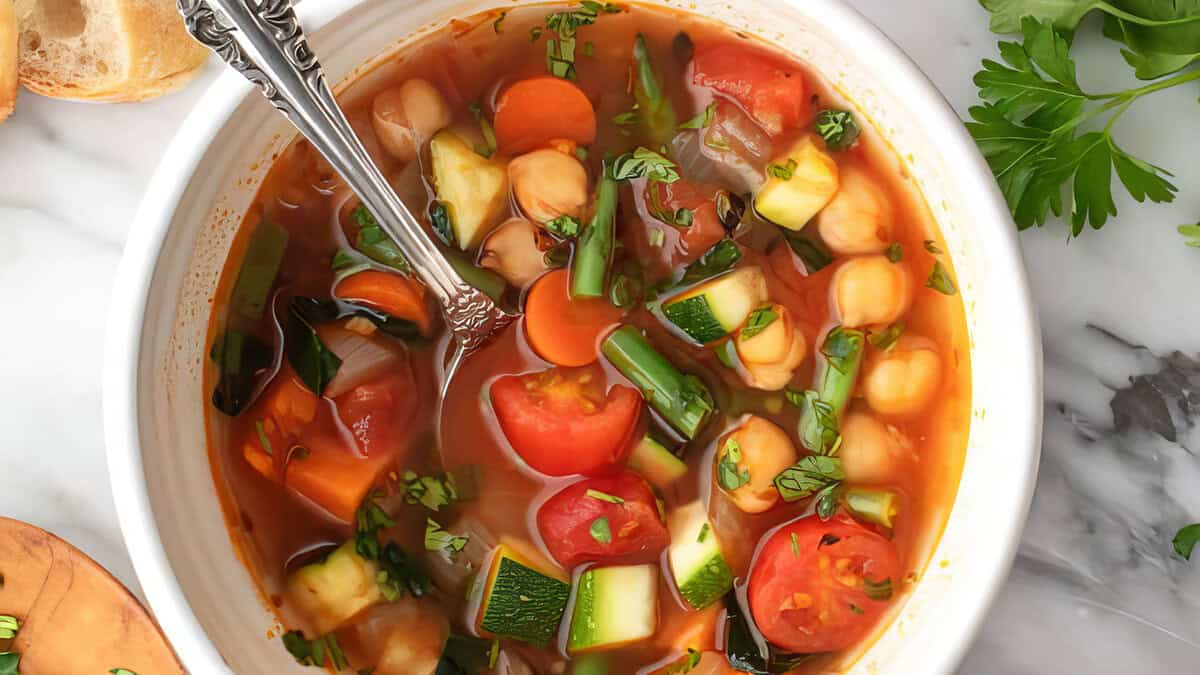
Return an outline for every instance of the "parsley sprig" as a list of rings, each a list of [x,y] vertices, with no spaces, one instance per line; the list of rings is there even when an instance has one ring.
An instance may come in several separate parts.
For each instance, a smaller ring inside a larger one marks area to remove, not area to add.
[[[968,127],[995,174],[1019,229],[1044,224],[1051,212],[1057,217],[1064,213],[1063,187],[1068,187],[1071,234],[1078,237],[1087,225],[1097,230],[1117,213],[1112,192],[1113,173],[1136,201],[1171,202],[1177,190],[1168,171],[1127,152],[1116,141],[1112,132],[1122,115],[1140,98],[1200,78],[1200,71],[1189,71],[1126,90],[1099,93],[1084,91],[1077,81],[1075,61],[1070,56],[1072,32],[1085,13],[1096,8],[1108,14],[1104,34],[1125,44],[1124,56],[1142,78],[1160,78],[1183,67],[1176,43],[1169,57],[1158,50],[1167,48],[1163,28],[1185,22],[1195,34],[1195,57],[1200,57],[1200,16],[1188,17],[1184,11],[1174,19],[1150,19],[1126,13],[1102,1],[1048,3],[1025,0],[981,0],[993,14],[992,29],[1005,32],[1021,30],[1022,42],[1001,42],[998,47],[1002,61],[986,60],[974,79],[984,104],[971,109]]]

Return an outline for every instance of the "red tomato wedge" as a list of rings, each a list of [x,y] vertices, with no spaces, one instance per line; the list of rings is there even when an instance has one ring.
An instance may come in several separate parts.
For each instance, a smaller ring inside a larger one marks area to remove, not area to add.
[[[598,345],[600,338],[618,323],[623,313],[604,298],[570,298],[569,277],[566,269],[558,269],[544,275],[535,282],[526,298],[524,326],[530,345],[538,355],[554,364],[562,366],[584,366],[598,359]]]
[[[774,137],[796,127],[806,118],[811,106],[806,96],[806,87],[801,69],[780,57],[744,44],[722,44],[713,46],[698,45],[694,57],[694,84],[706,87],[735,101],[760,125]]]
[[[615,384],[606,394],[603,387],[603,373],[597,365],[583,368],[553,368],[540,372],[500,377],[491,387],[490,398],[502,431],[518,455],[533,469],[548,475],[592,474],[621,462],[640,413],[642,397],[634,388]]]
[[[538,530],[550,553],[567,570],[586,562],[633,564],[655,562],[669,542],[669,536],[656,504],[656,499],[644,479],[629,470],[616,475],[586,479],[573,484],[554,495],[541,506],[536,515]]]
[[[715,198],[721,187],[682,179],[672,183],[647,181],[643,196],[646,209],[652,220],[646,224],[647,229],[659,229],[675,235],[673,246],[653,247],[649,245],[648,233],[645,237],[637,237],[639,243],[644,238],[648,255],[642,259],[658,256],[668,268],[691,263],[724,237],[725,231],[716,211]],[[692,223],[686,227],[673,227],[660,222],[659,217],[678,213],[678,209],[686,209],[692,213]]]
[[[594,108],[584,92],[576,85],[566,80],[551,76],[542,76],[519,81],[505,89],[497,101],[494,125],[499,151],[507,155],[520,154],[544,145],[553,140],[564,139],[583,145],[592,144],[596,135],[596,120]]]
[[[809,653],[839,650],[852,646],[866,636],[887,608],[900,580],[900,565],[895,546],[882,536],[843,516],[824,522],[814,515],[780,527],[762,546],[751,569],[748,593],[751,612],[758,628],[768,641],[790,652]]]

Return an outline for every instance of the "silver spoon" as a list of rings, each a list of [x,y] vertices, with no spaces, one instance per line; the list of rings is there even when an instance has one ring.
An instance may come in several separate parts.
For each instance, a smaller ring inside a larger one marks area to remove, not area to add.
[[[456,346],[443,375],[443,396],[450,379],[464,357],[487,342],[489,338],[516,318],[486,295],[463,280],[438,249],[411,212],[397,196],[354,133],[334,98],[315,55],[307,46],[306,39],[294,13],[291,0],[177,0],[188,32],[261,89],[264,96],[281,111],[326,159],[373,214],[438,301]]]

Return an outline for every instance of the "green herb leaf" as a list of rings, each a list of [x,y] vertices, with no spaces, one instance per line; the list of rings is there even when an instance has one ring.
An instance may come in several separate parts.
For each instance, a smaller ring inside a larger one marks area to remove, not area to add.
[[[435,512],[447,507],[459,501],[459,493],[454,476],[448,473],[437,476],[422,476],[413,471],[409,470],[402,476],[405,501],[410,504],[420,504]]]
[[[715,115],[716,103],[714,102],[708,105],[701,113],[678,126],[679,129],[701,129],[709,127],[712,123]]]
[[[903,257],[902,247],[899,242],[893,242],[886,249],[885,254],[889,261],[895,263],[901,261]]]
[[[717,466],[717,479],[720,486],[728,491],[734,491],[750,482],[750,474],[748,470],[741,469],[739,465],[743,458],[742,451],[739,443],[731,436],[726,441],[722,449]]]
[[[469,105],[469,109],[475,118],[480,127],[484,142],[484,146],[476,146],[474,149],[476,153],[486,158],[490,158],[495,154],[497,147],[497,141],[492,125],[484,113],[480,104],[477,100]]]
[[[718,217],[727,232],[732,233],[740,225],[746,210],[746,200],[741,196],[725,190],[719,190],[714,198],[714,203]]]
[[[455,244],[455,237],[450,215],[448,210],[442,202],[434,200],[430,205],[429,210],[430,223],[431,227],[440,240],[447,246],[453,247]]]
[[[271,442],[265,431],[263,421],[257,419],[254,424],[257,437],[264,451],[269,456],[274,456],[274,450]],[[0,639],[4,639],[2,621],[3,617],[0,617]]]
[[[134,671],[124,668],[114,668],[107,671],[112,675],[138,675]]]
[[[789,158],[785,165],[772,164],[767,167],[767,173],[772,176],[781,180],[788,181],[793,177],[794,171],[798,165],[796,160]]]
[[[1177,533],[1173,539],[1173,547],[1176,553],[1186,559],[1189,559],[1195,547],[1200,541],[1200,522],[1181,528]]]
[[[863,589],[868,598],[877,601],[885,601],[891,599],[893,592],[893,584],[891,578],[886,578],[878,582],[865,578],[863,580]]]
[[[800,553],[799,542],[797,533],[793,532],[790,535],[790,542],[793,555],[795,558],[799,558]]]
[[[619,113],[611,118],[611,121],[618,126],[632,126],[637,124],[639,120],[636,102],[634,108],[630,110]]]
[[[925,286],[933,289],[945,295],[954,295],[957,291],[956,286],[948,271],[941,261],[935,261],[934,265],[926,281]]]
[[[831,109],[821,110],[816,119],[815,126],[817,132],[824,140],[829,149],[835,151],[845,150],[853,146],[860,134],[860,129],[851,113],[847,111]]]
[[[507,11],[502,11],[492,25],[493,29],[496,34],[501,34],[501,26],[503,22],[507,16]]]
[[[301,305],[293,301],[289,308],[287,335],[287,354],[289,362],[301,380],[311,391],[319,396],[323,394],[325,388],[336,375],[342,362],[340,358],[326,347],[308,321],[301,313]]]
[[[587,489],[585,493],[586,496],[600,501],[612,504],[623,504],[625,499],[597,490],[591,489]]]
[[[1022,43],[1000,42],[999,50],[1004,63],[986,60],[974,79],[985,104],[971,109],[968,127],[992,169],[1020,229],[1044,224],[1049,213],[1063,214],[1062,187],[1071,187],[1071,236],[1078,236],[1087,224],[1098,230],[1116,213],[1111,184],[1113,171],[1135,201],[1171,202],[1177,189],[1168,179],[1171,173],[1124,152],[1110,135],[1115,123],[1135,99],[1200,76],[1195,73],[1137,88],[1104,94],[1086,94],[1079,86],[1067,36],[1053,27],[1056,15],[1041,19],[1028,16],[1021,20]],[[1110,115],[1101,130],[1081,133],[1087,123],[1104,114]]]
[[[833,262],[834,257],[824,243],[817,239],[798,232],[784,230],[784,239],[795,255],[800,258],[809,274],[819,271]]]
[[[1178,226],[1177,231],[1180,235],[1186,238],[1185,244],[1190,247],[1200,248],[1200,224],[1191,224],[1187,225],[1182,225]]]
[[[533,26],[530,30],[530,41],[535,42],[540,39],[543,33],[543,28],[540,26]]]
[[[581,224],[578,218],[568,215],[562,215],[544,223],[545,229],[551,233],[561,238],[566,239],[577,237],[581,229]]]
[[[660,228],[655,227],[650,229],[648,232],[648,242],[651,247],[660,248],[665,245],[665,232]]]
[[[821,455],[833,455],[840,446],[841,440],[836,412],[831,404],[820,399],[817,390],[806,390],[802,392],[788,390],[784,393],[786,400],[793,405],[805,409],[811,408],[819,431],[819,446],[814,449]]]
[[[862,331],[838,326],[828,332],[820,350],[821,354],[826,357],[831,367],[841,373],[849,373],[853,368],[853,361],[861,351],[864,337]]]
[[[361,203],[351,212],[352,219],[358,224],[359,228],[355,236],[354,247],[370,259],[382,264],[404,272],[410,271],[411,267],[397,246],[383,230],[373,215]],[[342,269],[337,263],[340,250],[334,260],[334,269]]]
[[[738,246],[732,239],[724,238],[705,252],[702,256],[691,263],[686,268],[677,286],[688,286],[716,276],[732,269],[741,258],[742,254]]]
[[[838,501],[838,493],[842,484],[839,482],[831,484],[818,493],[815,500],[816,506],[816,513],[821,521],[828,521],[835,513]]]
[[[707,538],[710,532],[710,527],[709,523],[705,522],[700,529],[697,538],[697,543],[703,543]]]
[[[687,654],[678,661],[661,671],[663,675],[682,675],[690,672],[698,666],[701,660],[702,656],[701,652],[689,647],[687,650]]]
[[[455,535],[443,529],[441,525],[430,518],[427,518],[424,540],[425,550],[433,552],[441,552],[450,562],[456,562],[458,555],[465,547],[469,540],[467,536]]]
[[[850,611],[855,614],[860,615],[864,614],[864,610],[856,605],[852,603],[849,606]]]
[[[923,245],[924,249],[931,254],[936,255],[943,253],[936,245],[936,243],[932,240],[924,240]]]
[[[802,458],[795,464],[785,469],[774,479],[774,483],[784,501],[793,502],[810,497],[845,478],[841,460],[835,456],[811,455]]]
[[[20,655],[14,652],[4,652],[0,654],[0,675],[20,675],[19,667]]]
[[[322,667],[333,666],[337,671],[348,667],[348,663],[334,635],[330,634],[310,640],[306,639],[301,631],[290,631],[281,637],[284,646],[297,662],[302,665]]]
[[[619,13],[621,9],[613,4],[583,1],[579,10],[551,13],[545,17],[545,28],[557,34],[557,40],[552,39],[547,42],[546,53],[547,69],[553,76],[572,80],[576,79],[575,66],[576,33],[580,27],[593,24],[601,13]],[[542,34],[541,28],[535,27],[531,32],[531,41],[536,41]]]
[[[620,155],[612,164],[612,176],[615,180],[622,181],[638,178],[645,178],[652,181],[672,183],[680,179],[677,164],[662,154],[640,145],[633,151]]]
[[[905,329],[905,323],[902,321],[898,321],[881,329],[869,331],[867,339],[875,348],[885,351],[891,351],[895,346],[897,341]]]
[[[590,534],[595,541],[604,544],[609,544],[612,540],[612,535],[607,517],[602,516],[593,520],[589,529]]]
[[[772,306],[767,306],[758,308],[752,311],[741,331],[740,336],[742,340],[748,340],[758,335],[780,317]]]

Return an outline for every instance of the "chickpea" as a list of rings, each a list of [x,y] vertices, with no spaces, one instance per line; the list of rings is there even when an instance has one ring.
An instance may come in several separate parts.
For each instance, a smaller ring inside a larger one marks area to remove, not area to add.
[[[521,288],[532,282],[547,269],[543,252],[538,245],[538,239],[542,236],[537,227],[523,218],[510,218],[491,232],[483,242],[479,265],[497,272],[516,287]]]
[[[449,635],[449,626],[447,620],[435,603],[425,599],[403,598],[398,602],[413,605],[413,609],[393,617],[393,627],[384,643],[381,655],[373,672],[379,675],[402,675],[414,673],[434,673],[440,660],[445,642]]]
[[[415,78],[406,81],[398,87],[385,90],[376,96],[372,103],[372,125],[379,142],[387,152],[401,162],[409,162],[415,158],[421,146],[438,131],[450,123],[451,113],[448,103],[438,90],[426,80]]]
[[[509,164],[509,177],[517,202],[528,218],[536,223],[541,224],[564,215],[580,218],[588,201],[588,179],[586,170],[577,158],[554,149],[539,149],[514,158]]]
[[[886,425],[867,413],[855,411],[845,415],[840,424],[841,442],[839,452],[847,482],[855,484],[874,484],[888,481],[895,473],[903,456],[910,450],[909,442],[900,431],[890,425]]]
[[[760,513],[769,509],[777,503],[779,495],[773,483],[776,476],[783,470],[797,461],[798,455],[788,434],[775,424],[761,417],[749,415],[740,426],[725,438],[718,450],[714,469],[718,485],[740,510],[747,513]],[[732,489],[728,488],[730,478],[722,478],[721,464],[733,464],[736,482],[747,481]]]
[[[743,367],[742,378],[749,386],[764,390],[775,391],[783,388],[790,382],[793,372],[803,360],[807,352],[807,342],[802,332],[797,329],[786,306],[774,304],[769,307],[777,317],[760,332],[748,338],[744,337],[744,331],[739,331],[734,339],[738,355]]]
[[[838,191],[832,200],[817,216],[817,227],[821,238],[834,254],[841,255],[852,255],[882,253],[889,246],[892,226],[892,210],[881,189],[871,177],[861,169],[851,167],[841,171]]]
[[[940,387],[942,374],[941,361],[937,346],[932,340],[916,335],[902,335],[890,351],[875,350],[869,355],[863,370],[862,389],[871,409],[883,415],[896,416],[908,416],[918,413],[928,405]]]
[[[903,263],[893,263],[883,254],[851,258],[837,270],[832,281],[835,301],[842,325],[853,328],[863,326],[888,324],[899,318],[908,309],[912,294],[911,281]]]

